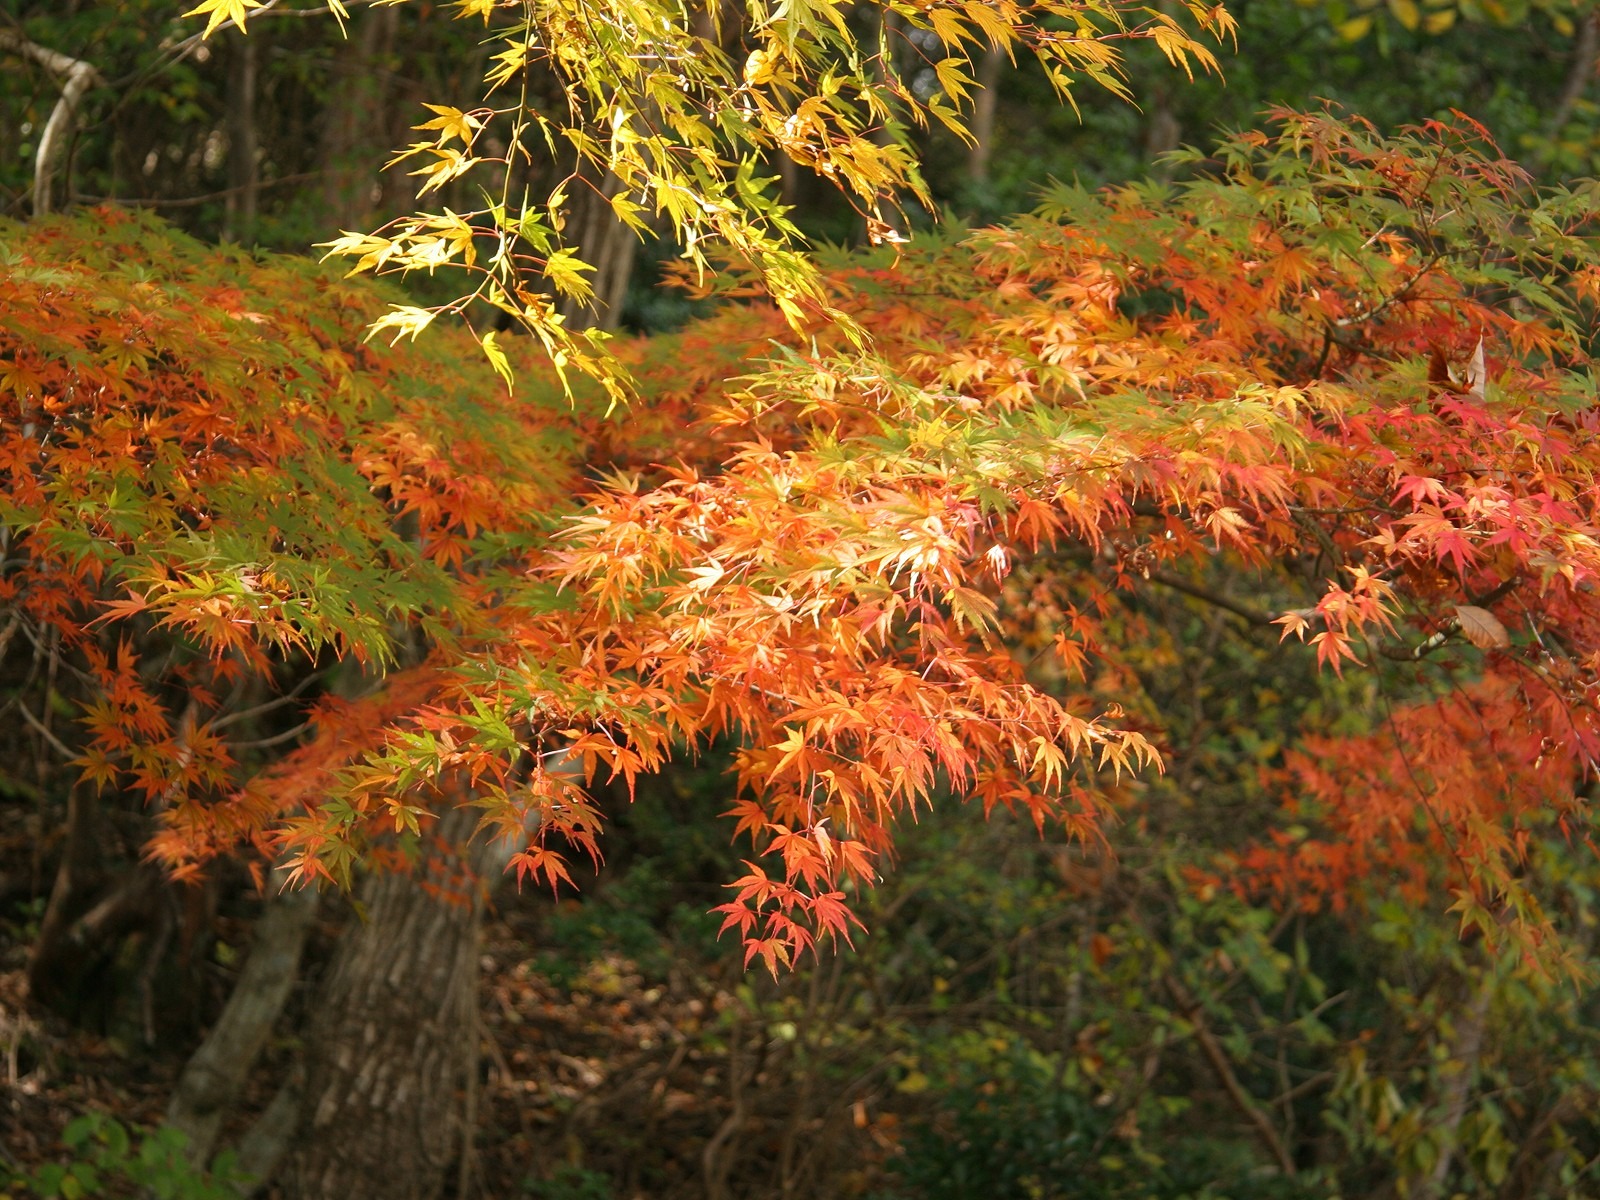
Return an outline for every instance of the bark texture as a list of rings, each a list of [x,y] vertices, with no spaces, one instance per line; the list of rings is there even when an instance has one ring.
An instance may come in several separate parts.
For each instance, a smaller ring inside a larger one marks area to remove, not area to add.
[[[461,860],[476,814],[459,810],[443,818],[437,831],[441,844],[457,848],[414,876],[387,872],[369,876],[361,890],[361,920],[346,931],[320,993],[307,1040],[306,1076],[298,1130],[282,1175],[287,1195],[298,1200],[434,1200],[442,1190],[447,1169],[462,1148],[460,1105],[471,1056],[475,1004],[473,967],[481,905],[475,892],[463,895]]]

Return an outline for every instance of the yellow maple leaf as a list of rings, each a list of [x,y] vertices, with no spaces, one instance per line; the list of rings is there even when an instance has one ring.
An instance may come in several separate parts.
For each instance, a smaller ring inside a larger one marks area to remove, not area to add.
[[[242,32],[247,32],[246,23],[248,10],[264,7],[261,0],[202,0],[194,8],[184,13],[184,17],[206,15],[208,23],[201,36],[208,37],[220,26],[229,20]]]

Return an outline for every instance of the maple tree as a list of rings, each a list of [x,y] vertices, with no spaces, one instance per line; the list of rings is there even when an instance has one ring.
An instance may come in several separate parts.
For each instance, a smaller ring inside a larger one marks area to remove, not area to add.
[[[1325,668],[1357,658],[1408,661],[1449,698],[1410,709],[1375,738],[1394,765],[1378,787],[1365,741],[1323,746],[1322,761],[1360,763],[1356,773],[1308,790],[1350,813],[1338,850],[1316,840],[1289,853],[1310,870],[1312,896],[1340,895],[1380,866],[1439,864],[1470,916],[1538,938],[1541,918],[1514,884],[1519,838],[1548,810],[1580,821],[1595,749],[1589,660],[1593,385],[1583,346],[1594,312],[1593,191],[1557,196],[1524,226],[1517,169],[1474,150],[1471,124],[1430,127],[1391,143],[1330,116],[1281,115],[1278,139],[1248,134],[1223,148],[1227,177],[1185,185],[1165,212],[1139,187],[1099,198],[1063,191],[1039,219],[861,279],[856,304],[899,376],[883,380],[822,352],[736,398],[721,415],[748,443],[732,463],[637,494],[621,490],[582,525],[589,556],[567,554],[600,605],[615,593],[615,555],[661,523],[644,576],[665,582],[645,628],[676,607],[727,620],[707,649],[747,655],[736,674],[708,659],[704,701],[746,716],[748,698],[721,699],[720,679],[793,680],[774,646],[824,635],[814,699],[784,716],[740,760],[743,777],[788,784],[740,819],[769,832],[788,869],[783,884],[752,871],[729,918],[802,943],[782,911],[809,903],[786,889],[798,878],[869,877],[848,841],[873,854],[888,844],[883,814],[941,777],[984,798],[1092,829],[1103,775],[1054,757],[1051,736],[1118,772],[1149,745],[1074,697],[1054,714],[1005,709],[1029,690],[1016,660],[983,635],[1050,597],[1064,618],[1052,637],[1069,679],[1090,657],[1115,653],[1098,629],[1109,596],[1153,584],[1213,598],[1234,579],[1283,596],[1281,612],[1218,599],[1245,618],[1309,640]],[[886,688],[838,683],[839,627],[893,654]],[[678,672],[664,631],[653,667]],[[690,519],[690,538],[651,510]],[[791,528],[798,563],[776,549]],[[816,916],[838,931],[844,924],[827,905]],[[1463,669],[1482,682],[1449,686]]]
[[[207,250],[126,213],[9,227],[4,335],[8,644],[34,651],[17,682],[31,736],[109,795],[158,809],[157,854],[182,874],[250,839],[301,876],[347,880],[358,861],[403,866],[464,796],[492,828],[532,838],[507,852],[523,877],[561,881],[572,849],[597,849],[603,805],[585,780],[633,782],[714,742],[733,748],[739,791],[732,816],[750,863],[722,914],[754,962],[792,964],[821,937],[850,937],[862,892],[885,868],[898,818],[952,791],[1092,842],[1167,754],[1164,714],[1136,677],[1161,667],[1139,613],[1156,595],[1214,608],[1262,645],[1306,642],[1306,676],[1371,676],[1382,690],[1367,729],[1306,717],[1262,789],[1286,803],[1211,859],[1187,864],[1194,895],[1271,894],[1303,909],[1384,898],[1395,875],[1411,900],[1452,892],[1468,920],[1550,967],[1566,952],[1541,904],[1551,831],[1581,832],[1593,762],[1595,386],[1589,359],[1597,281],[1593,186],[1536,195],[1464,118],[1384,138],[1347,117],[1279,112],[1269,132],[1234,136],[1186,182],[1093,193],[1056,187],[1037,216],[915,248],[825,261],[826,304],[801,322],[756,296],[678,333],[620,348],[639,395],[619,417],[601,388],[568,401],[531,355],[514,364],[515,398],[467,338],[440,331],[390,349],[363,341],[373,293],[300,262]],[[717,286],[757,293],[756,277],[730,266]],[[458,891],[462,880],[423,871],[430,888]]]
[[[288,849],[292,877],[344,879],[378,827],[420,830],[436,780],[462,778],[495,830],[534,831],[514,870],[553,883],[567,877],[562,840],[594,853],[601,815],[580,782],[605,773],[630,781],[715,736],[736,742],[736,830],[756,847],[726,918],[770,967],[851,926],[848,890],[870,884],[892,844],[894,819],[947,788],[1092,838],[1123,777],[1157,764],[1156,736],[1106,697],[1031,680],[1015,649],[1037,636],[1040,605],[1061,614],[1048,648],[1067,682],[1117,653],[1100,628],[1118,594],[1173,587],[1310,642],[1322,667],[1404,660],[1443,698],[1403,708],[1380,734],[1393,764],[1375,778],[1363,743],[1308,744],[1299,778],[1347,836],[1249,852],[1248,871],[1336,896],[1380,865],[1436,863],[1472,918],[1536,942],[1543,925],[1515,878],[1528,820],[1550,810],[1577,821],[1593,756],[1593,391],[1582,344],[1595,295],[1591,191],[1528,198],[1513,166],[1481,152],[1471,125],[1433,125],[1389,141],[1329,114],[1277,114],[1278,131],[1225,144],[1223,177],[1093,196],[1061,188],[1038,217],[880,266],[846,263],[831,274],[829,304],[872,333],[871,372],[842,326],[817,320],[761,374],[740,382],[728,364],[793,336],[779,307],[736,306],[670,342],[656,397],[620,425],[489,390],[474,413],[412,384],[395,394],[343,362],[390,362],[286,311],[244,309],[237,293],[124,272],[113,317],[72,315],[73,272],[101,293],[148,226],[117,217],[96,252],[46,225],[11,276],[28,293],[8,313],[8,522],[17,549],[6,587],[18,621],[72,649],[90,681],[79,763],[89,781],[133,790],[165,808],[156,850],[181,871],[248,836]],[[286,661],[343,657],[377,666],[412,660],[366,701],[318,700],[303,745],[246,779],[220,730],[233,718],[223,690]],[[574,510],[580,458],[563,427],[581,431],[608,472]],[[161,681],[141,666],[149,637],[171,640]],[[1222,594],[1245,579],[1279,605],[1260,609]],[[1361,755],[1360,790],[1339,775],[1340,755]]]
[[[460,299],[433,306],[286,259],[204,247],[122,212],[6,227],[0,329],[4,659],[18,755],[67,815],[65,846],[29,968],[36,999],[67,1008],[87,976],[85,944],[133,921],[162,870],[187,882],[242,846],[258,880],[331,881],[355,891],[363,920],[343,937],[304,1034],[308,1094],[283,1182],[296,1194],[349,1195],[389,1172],[427,1196],[453,1153],[450,1114],[483,871],[562,886],[636,791],[648,803],[695,756],[732,759],[728,822],[742,859],[717,918],[773,976],[770,1020],[820,1056],[833,1033],[776,981],[883,916],[872,897],[912,819],[952,794],[1036,828],[1061,882],[1004,911],[1023,889],[944,858],[910,885],[1005,891],[949,905],[957,940],[1032,944],[1097,1016],[1048,1072],[1025,1034],[976,1024],[983,1046],[892,1028],[904,1092],[984,1078],[966,1117],[1026,1141],[1029,1108],[1082,1068],[1096,1093],[1047,1099],[1105,1143],[1173,1119],[1150,1074],[1164,1043],[1239,1117],[1266,1195],[1297,1195],[1296,1083],[1263,1085],[1237,1047],[1296,1026],[1352,1153],[1390,1163],[1397,1188],[1438,1195],[1453,1171],[1538,1195],[1539,1162],[1579,1171],[1594,1074],[1562,1065],[1585,1003],[1511,976],[1515,959],[1570,979],[1584,973],[1585,832],[1594,776],[1596,188],[1541,192],[1460,114],[1388,136],[1337,112],[1273,112],[1264,130],[1164,161],[1165,182],[1091,192],[1055,185],[1031,217],[902,242],[899,202],[925,197],[909,128],[925,118],[959,132],[979,57],[1027,51],[1116,93],[1124,42],[1150,40],[1172,67],[1200,66],[1233,29],[1223,10],[954,4],[747,6],[736,20],[658,4],[531,7],[455,5],[495,40],[497,92],[430,111],[404,160],[439,208],[333,244],[358,269],[468,272]],[[686,250],[678,283],[713,313],[670,337],[610,343],[564,316],[589,286],[575,197],[586,193]],[[1323,964],[1281,931],[1352,910],[1374,919],[1359,982],[1384,1000],[1315,1045]],[[784,155],[841,184],[879,250],[806,256],[768,175]],[[1213,764],[1184,692],[1217,663],[1296,700]],[[221,1124],[216,1053],[192,1059],[172,1108],[205,1158]],[[85,886],[79,849],[119,820],[155,858],[101,893]],[[291,888],[269,902],[250,959],[305,935],[316,901]],[[1019,1148],[1017,1188],[1088,1169],[1115,1195],[1122,1168]],[[904,1178],[921,1195],[977,1153],[934,1130]],[[393,1104],[354,1046],[437,1104],[426,1117]],[[1111,836],[1156,864],[1139,883],[1112,885]],[[1515,1112],[1467,1111],[1487,1073],[1520,1092]],[[1173,615],[1205,612],[1206,646],[1174,648]],[[1046,945],[1036,931],[1082,918],[1078,944]],[[1461,989],[1407,983],[1419,960]],[[1270,996],[1286,1014],[1275,1031],[1249,1005]],[[405,1010],[378,985],[411,970]],[[845,969],[892,977],[900,965],[864,957]],[[252,6],[201,5],[250,29]],[[1246,801],[1219,817],[1209,782]],[[1469,933],[1429,918],[1452,900]],[[1391,1044],[1417,1034],[1426,1069]]]
[[[707,736],[739,740],[737,828],[783,864],[776,874],[752,860],[727,917],[771,968],[811,945],[817,930],[848,936],[844,883],[870,883],[896,814],[947,786],[1091,833],[1102,805],[1098,775],[1150,767],[1157,751],[1109,702],[1098,711],[1032,686],[1003,638],[1014,561],[1069,546],[1115,561],[1117,586],[1149,578],[1201,592],[1169,571],[1200,560],[1258,570],[1316,539],[1325,587],[1274,620],[1336,671],[1404,617],[1426,629],[1417,662],[1459,629],[1495,670],[1519,660],[1532,675],[1509,684],[1525,725],[1549,804],[1592,760],[1586,700],[1565,671],[1582,672],[1586,441],[1527,415],[1585,387],[1575,305],[1593,303],[1586,195],[1546,201],[1526,234],[1510,212],[1526,199],[1517,169],[1467,145],[1482,129],[1440,124],[1389,145],[1332,117],[1288,117],[1280,139],[1238,138],[1224,150],[1225,181],[1187,186],[1169,212],[1129,191],[1116,205],[1063,193],[1045,222],[974,239],[953,274],[982,282],[982,295],[931,287],[915,307],[845,274],[827,283],[787,246],[794,232],[751,174],[769,148],[841,180],[879,235],[893,233],[884,206],[921,183],[895,140],[901,113],[959,124],[967,44],[1024,45],[1050,62],[1065,93],[1072,70],[1117,91],[1116,60],[1093,21],[1125,24],[1119,9],[1072,10],[1088,37],[1062,38],[1023,9],[888,5],[884,15],[938,39],[941,91],[923,100],[899,81],[891,54],[856,60],[857,37],[833,7],[750,13],[738,62],[718,21],[646,4],[584,20],[558,9],[508,26],[490,85],[507,86],[542,62],[567,96],[566,123],[517,103],[470,112],[440,106],[404,158],[421,158],[425,191],[476,168],[499,165],[502,198],[475,215],[426,214],[331,244],[363,271],[465,266],[480,298],[516,317],[554,358],[592,374],[617,401],[622,380],[592,333],[573,334],[555,314],[553,295],[583,293],[583,260],[561,241],[562,188],[539,207],[511,202],[520,139],[536,127],[621,181],[610,204],[630,225],[652,204],[678,232],[697,282],[706,279],[709,246],[732,257],[713,284],[764,293],[783,322],[761,336],[810,341],[747,382],[711,407],[710,464],[678,443],[687,463],[658,480],[619,474],[528,569],[556,592],[499,595],[471,664],[410,718],[415,728],[375,755],[330,766],[344,800],[288,823],[296,876],[344,875],[369,815],[416,828],[415,785],[448,770],[465,773],[493,825],[538,831],[516,870],[554,882],[568,877],[555,838],[593,850],[599,814],[555,758],[632,779]],[[1464,903],[1503,903],[1513,887],[1504,832],[1484,807],[1528,808],[1527,788],[1441,807],[1419,780],[1421,801],[1462,866]],[[1572,668],[1516,654],[1506,620],[1489,606],[1530,587],[1541,596],[1539,622],[1578,622]],[[1175,65],[1213,61],[1171,18],[1150,10],[1130,33],[1155,39]],[[1057,651],[1072,671],[1097,644],[1093,619],[1079,615]],[[373,327],[413,337],[443,310],[400,305]],[[493,120],[511,121],[505,154],[483,159],[473,147]],[[893,279],[944,280],[952,264],[907,259]],[[210,26],[245,23],[244,5],[200,4]],[[1510,374],[1501,416],[1490,402],[1488,362]],[[483,334],[484,352],[509,384],[513,376],[497,338]],[[1375,369],[1376,361],[1430,361],[1424,377]],[[1190,9],[1202,28],[1226,35],[1222,10]],[[646,39],[648,54],[622,53],[616,38]],[[494,5],[464,5],[461,15],[494,19]],[[1519,491],[1531,470],[1554,489]],[[476,244],[487,233],[499,248],[482,262]],[[930,321],[954,331],[908,337]]]

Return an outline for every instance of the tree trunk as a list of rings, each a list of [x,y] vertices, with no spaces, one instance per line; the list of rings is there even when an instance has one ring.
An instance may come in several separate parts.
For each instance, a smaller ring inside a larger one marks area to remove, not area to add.
[[[399,10],[388,7],[356,13],[352,19],[352,36],[335,67],[331,84],[332,93],[322,139],[323,198],[331,223],[342,229],[365,228],[373,211],[380,181],[373,163],[373,148],[389,145],[387,103],[390,93],[389,61],[399,26]]]
[[[1181,146],[1182,126],[1173,110],[1170,84],[1164,77],[1155,86],[1151,97],[1145,133],[1145,154],[1152,166],[1151,176],[1162,181],[1170,181],[1171,169],[1167,164],[1156,162],[1164,155]],[[1170,17],[1177,7],[1171,0],[1162,0],[1159,10]]]
[[[583,304],[569,297],[558,297],[557,309],[565,316],[568,329],[596,328],[614,331],[619,325],[640,238],[617,218],[609,202],[620,185],[616,177],[608,173],[603,181],[597,185],[584,178],[575,179],[568,185],[570,198],[565,239],[578,247],[582,257],[596,268],[590,278],[594,293],[593,304]]]
[[[253,1065],[265,1045],[297,979],[303,948],[320,899],[315,888],[293,889],[270,898],[256,926],[254,942],[224,1010],[204,1042],[189,1059],[166,1114],[168,1124],[186,1133],[190,1159],[200,1165],[209,1159],[223,1118],[239,1097]]]
[[[258,48],[264,33],[258,30],[253,36],[238,35],[232,39],[230,47],[234,60],[228,87],[228,187],[224,236],[233,240],[253,234],[258,212],[259,182],[257,111]]]
[[[1145,134],[1145,155],[1152,165],[1152,176],[1164,180],[1171,178],[1171,171],[1168,165],[1156,162],[1162,157],[1181,146],[1182,126],[1172,109],[1170,88],[1163,83],[1155,88],[1150,102]]]
[[[446,814],[437,831],[441,843],[454,849],[418,875],[385,873],[369,876],[361,889],[360,921],[342,935],[332,967],[319,993],[308,1034],[304,1100],[282,1181],[293,1200],[432,1200],[442,1192],[446,1170],[464,1145],[460,1104],[475,1045],[474,966],[482,904],[476,885],[462,886],[463,856],[476,814],[468,808]]]
[[[1442,1119],[1435,1128],[1437,1156],[1427,1181],[1416,1189],[1416,1194],[1426,1200],[1445,1195],[1445,1187],[1460,1147],[1460,1128],[1468,1109],[1474,1087],[1477,1083],[1496,979],[1492,965],[1484,965],[1471,1006],[1457,1016],[1455,1035],[1448,1062],[1451,1069],[1443,1084],[1444,1104]]]
[[[998,104],[998,86],[1001,70],[1007,59],[1006,52],[1000,45],[992,44],[984,53],[977,66],[976,78],[977,88],[975,94],[971,124],[973,141],[968,151],[968,176],[973,185],[985,187],[989,184],[995,135]]]

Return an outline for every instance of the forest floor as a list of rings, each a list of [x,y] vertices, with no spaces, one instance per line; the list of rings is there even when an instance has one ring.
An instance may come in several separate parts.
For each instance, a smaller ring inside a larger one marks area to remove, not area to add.
[[[861,1133],[837,1102],[802,1115],[782,1096],[783,1071],[767,1074],[760,1033],[739,1016],[749,997],[732,951],[709,973],[676,961],[650,977],[629,959],[614,953],[534,958],[541,924],[554,908],[548,897],[506,890],[484,924],[480,958],[479,1069],[460,1096],[474,1135],[450,1174],[447,1197],[696,1197],[721,1193],[743,1195],[786,1154],[792,1171],[799,1135]],[[204,1021],[147,1040],[124,1020],[120,1034],[72,1023],[31,1003],[27,993],[28,919],[41,909],[37,899],[0,914],[0,1130],[1,1164],[25,1171],[70,1157],[60,1138],[69,1121],[86,1112],[100,1112],[129,1127],[157,1127],[188,1055],[204,1034]],[[299,1050],[292,1033],[281,1033],[263,1055],[229,1131],[236,1136],[267,1103]],[[206,962],[207,1019],[215,1017],[234,969]],[[16,836],[0,838],[0,872],[26,870],[32,843]],[[249,935],[247,920],[218,919],[231,963],[242,962]],[[311,989],[304,981],[279,1030],[294,1030]],[[325,954],[337,924],[326,921],[310,952]],[[877,1143],[858,1148],[858,1160],[881,1159],[886,1146],[880,1132]],[[869,1173],[853,1172],[841,1195],[866,1189]]]

